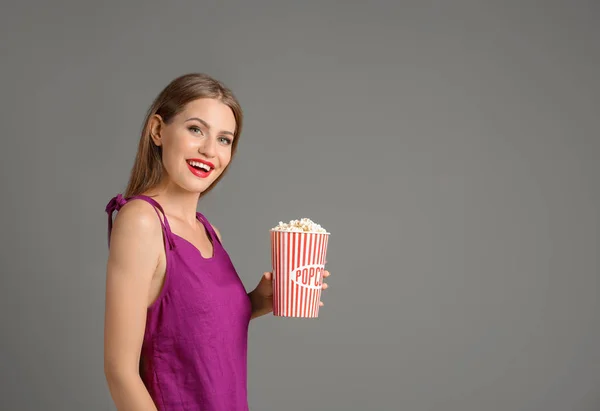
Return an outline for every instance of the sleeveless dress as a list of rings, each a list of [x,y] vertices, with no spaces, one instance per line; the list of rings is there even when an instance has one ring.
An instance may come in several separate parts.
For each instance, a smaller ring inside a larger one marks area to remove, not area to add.
[[[140,195],[125,199],[119,194],[107,204],[109,247],[113,212],[119,210],[126,202],[136,199],[144,200],[153,206],[161,222],[166,255],[166,275],[163,287],[158,297],[147,310],[147,319],[141,352],[140,375],[159,411],[183,410],[206,411],[248,411],[247,394],[247,340],[251,311],[250,300],[228,254],[220,242],[212,226],[199,211],[197,217],[207,231],[213,245],[213,257],[206,257],[190,242],[172,232],[163,209],[157,201],[149,197]]]

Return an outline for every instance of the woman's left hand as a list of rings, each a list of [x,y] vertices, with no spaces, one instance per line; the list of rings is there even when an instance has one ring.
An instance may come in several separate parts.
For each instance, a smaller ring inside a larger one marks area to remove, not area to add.
[[[273,311],[273,272],[265,272],[256,288],[249,294],[252,302],[252,318],[255,318]],[[328,270],[324,270],[323,275],[323,279],[322,290],[328,289],[328,285],[324,280],[331,275]],[[320,305],[321,306],[325,305],[321,300]]]

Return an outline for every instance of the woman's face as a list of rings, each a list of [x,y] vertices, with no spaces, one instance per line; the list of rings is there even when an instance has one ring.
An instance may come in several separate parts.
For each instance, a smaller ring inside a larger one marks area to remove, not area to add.
[[[154,143],[162,147],[163,165],[171,181],[187,191],[200,193],[206,190],[223,172],[231,160],[231,151],[235,128],[235,120],[232,110],[220,101],[215,99],[203,98],[188,103],[184,110],[174,117],[169,124],[165,124],[157,115],[151,123],[151,135]]]

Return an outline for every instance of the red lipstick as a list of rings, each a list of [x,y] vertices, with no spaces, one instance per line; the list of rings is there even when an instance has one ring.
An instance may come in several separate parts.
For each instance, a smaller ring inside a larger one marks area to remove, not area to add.
[[[195,159],[188,159],[186,162],[188,167],[192,173],[196,176],[200,178],[204,178],[208,177],[214,168],[214,164],[211,163],[205,160],[199,159],[193,158]]]

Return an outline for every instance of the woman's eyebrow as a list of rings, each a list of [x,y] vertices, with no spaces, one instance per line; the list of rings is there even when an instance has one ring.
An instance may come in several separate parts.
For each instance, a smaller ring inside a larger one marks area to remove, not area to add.
[[[191,117],[184,121],[186,122],[194,120],[199,122],[203,124],[206,128],[210,130],[211,128],[211,126],[205,121],[197,117]],[[228,134],[232,136],[234,135],[232,132],[228,131],[223,131],[220,133],[227,134]]]

